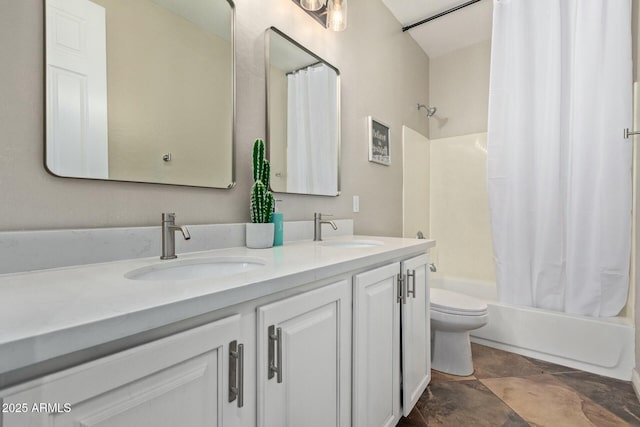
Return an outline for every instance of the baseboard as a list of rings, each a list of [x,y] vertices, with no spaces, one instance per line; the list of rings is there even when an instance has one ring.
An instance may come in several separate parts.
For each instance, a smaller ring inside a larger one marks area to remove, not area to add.
[[[632,370],[632,385],[635,392],[636,396],[640,402],[640,374],[636,368],[635,368],[633,369]]]

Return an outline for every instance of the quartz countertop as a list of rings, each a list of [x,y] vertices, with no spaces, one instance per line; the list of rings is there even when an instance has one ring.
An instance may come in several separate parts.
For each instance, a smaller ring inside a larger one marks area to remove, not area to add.
[[[424,252],[435,245],[435,241],[371,236],[344,236],[320,242],[303,241],[287,242],[284,246],[268,249],[228,248],[179,255],[177,260],[161,261],[156,257],[0,275],[0,374],[22,368],[57,357],[167,325],[189,318],[368,266]],[[175,281],[144,281],[127,279],[124,274],[134,270],[161,263],[165,265],[181,261],[203,259],[213,257],[243,257],[259,259],[266,265],[258,269],[226,277]],[[359,248],[325,246],[326,242],[353,239],[379,240],[384,245]]]

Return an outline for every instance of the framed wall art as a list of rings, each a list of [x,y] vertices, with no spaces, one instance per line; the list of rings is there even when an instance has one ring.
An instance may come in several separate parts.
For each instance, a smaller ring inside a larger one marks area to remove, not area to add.
[[[369,142],[369,161],[387,166],[391,164],[390,149],[390,127],[384,123],[370,116],[368,118]]]

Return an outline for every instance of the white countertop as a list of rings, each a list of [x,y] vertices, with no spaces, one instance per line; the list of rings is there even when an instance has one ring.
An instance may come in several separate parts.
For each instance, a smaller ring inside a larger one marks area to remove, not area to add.
[[[60,356],[177,322],[195,316],[378,263],[422,252],[435,245],[435,241],[371,236],[346,236],[330,240],[368,239],[382,241],[384,245],[361,248],[351,248],[323,246],[323,242],[287,242],[284,246],[259,250],[242,247],[213,250],[180,255],[177,260],[161,261],[157,257],[0,275],[0,374],[28,366]],[[138,281],[125,278],[124,274],[132,270],[160,263],[164,264],[210,257],[244,257],[259,258],[266,265],[255,270],[223,278],[180,281]]]

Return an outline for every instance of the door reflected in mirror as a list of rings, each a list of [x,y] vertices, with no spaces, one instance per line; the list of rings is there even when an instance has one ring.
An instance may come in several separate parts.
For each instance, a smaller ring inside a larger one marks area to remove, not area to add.
[[[234,109],[234,5],[228,0],[46,0],[46,167],[57,176],[225,188],[231,188],[234,182],[233,155]]]
[[[339,195],[340,117],[340,83],[339,70],[273,27],[266,32],[267,114],[267,139],[269,158],[271,165],[271,186],[273,191],[280,192],[335,196]]]

